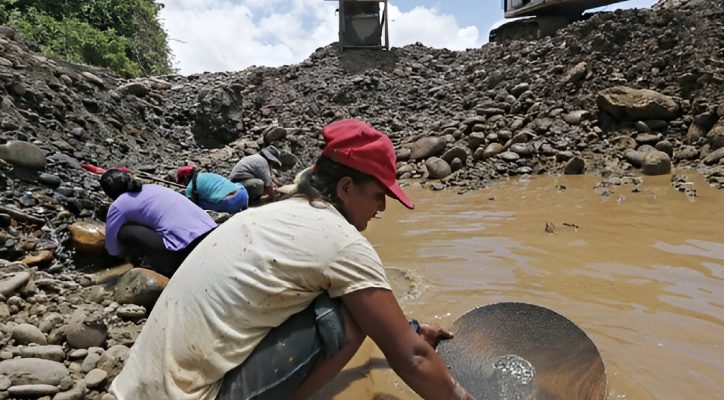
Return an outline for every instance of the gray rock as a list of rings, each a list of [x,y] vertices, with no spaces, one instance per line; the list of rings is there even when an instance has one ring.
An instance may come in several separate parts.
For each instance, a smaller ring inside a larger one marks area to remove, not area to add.
[[[447,162],[440,158],[435,157],[431,157],[425,161],[425,165],[428,171],[429,177],[431,179],[440,179],[445,177],[449,175],[452,171],[450,166]]]
[[[67,368],[61,363],[49,360],[28,358],[5,360],[0,363],[0,375],[4,375],[8,376],[14,385],[39,384],[58,385],[64,377],[69,376]]]
[[[591,118],[591,114],[585,110],[578,110],[570,112],[563,114],[563,120],[567,123],[571,125],[579,125],[583,120],[587,120]]]
[[[676,160],[694,160],[698,158],[700,152],[698,148],[694,146],[688,145],[687,146],[683,146],[678,150],[674,154],[673,158]]]
[[[4,160],[14,165],[31,170],[41,170],[45,168],[46,162],[45,153],[35,145],[27,142],[15,140],[11,140],[4,144],[0,145],[0,159]]]
[[[535,149],[533,145],[529,143],[514,143],[510,146],[509,150],[517,154],[522,157],[529,157],[535,154]]]
[[[516,161],[521,158],[518,154],[511,151],[506,151],[497,155],[497,157],[501,159],[510,162],[512,162]]]
[[[630,149],[625,151],[624,155],[624,159],[636,168],[640,168],[643,164],[646,153],[636,150]]]
[[[667,154],[660,151],[651,151],[646,154],[643,161],[642,168],[642,172],[646,175],[661,175],[670,174],[672,166],[671,160]]]
[[[65,359],[65,353],[62,346],[58,345],[44,345],[42,346],[31,346],[20,348],[17,353],[21,358],[34,358],[50,360],[54,361],[61,362]]]
[[[660,139],[658,135],[649,133],[643,133],[636,135],[635,139],[638,144],[644,144],[653,145],[657,143]]]
[[[662,120],[646,120],[642,123],[646,124],[651,131],[661,131],[667,128],[668,127],[668,123],[666,121]]]
[[[12,329],[12,337],[17,345],[25,345],[33,343],[43,345],[47,344],[47,340],[46,337],[40,329],[34,325],[24,323],[16,325]]]
[[[585,171],[585,164],[584,160],[578,157],[574,157],[568,161],[564,170],[564,175],[582,175]]]
[[[84,379],[86,383],[88,388],[95,388],[101,385],[105,381],[108,376],[108,373],[101,369],[97,368],[88,372]]]
[[[627,120],[631,121],[660,119],[661,120],[671,120],[675,118],[679,115],[680,111],[679,105],[670,97],[654,91],[646,89],[635,89],[624,86],[615,86],[600,92],[596,100],[600,109],[610,114],[620,120]]]
[[[59,393],[54,396],[52,400],[84,400],[86,397],[87,388],[85,380],[81,380],[76,382],[70,390]]]
[[[0,295],[8,297],[24,286],[29,282],[31,276],[29,272],[21,271],[8,276],[0,281]]]
[[[504,146],[499,143],[492,143],[485,147],[485,148],[482,154],[482,159],[488,159],[497,155],[503,152],[504,150]]]
[[[449,163],[450,163],[456,158],[460,159],[464,164],[467,159],[468,155],[467,150],[463,147],[459,146],[455,146],[445,152],[440,158]]]
[[[114,288],[114,300],[120,304],[136,304],[151,307],[163,290],[168,282],[168,278],[153,271],[141,268],[133,268],[122,276]]]
[[[120,86],[116,89],[118,93],[123,96],[132,95],[139,97],[143,97],[152,91],[150,86],[144,82],[130,82]]]
[[[263,134],[263,140],[266,145],[268,145],[285,138],[287,135],[287,131],[285,128],[277,126],[272,126],[267,129]]]
[[[429,137],[424,137],[414,142],[410,147],[411,153],[409,158],[418,160],[440,155],[444,151],[446,144],[442,138],[431,136]]]
[[[66,338],[68,344],[74,348],[85,348],[101,346],[105,342],[107,335],[107,326],[100,316],[92,313],[88,314],[81,310],[76,310],[71,317],[71,319],[65,328]]]
[[[715,125],[707,134],[706,137],[707,141],[710,146],[712,150],[716,150],[720,148],[724,147],[724,123]]]
[[[672,143],[667,140],[663,140],[656,143],[655,147],[656,149],[665,153],[671,157],[673,157],[673,150],[674,148]]]
[[[108,349],[102,354],[97,367],[106,371],[109,375],[115,377],[122,368],[126,360],[127,360],[130,349],[123,345],[114,345]]]
[[[586,62],[580,62],[580,63],[569,69],[560,80],[564,85],[571,83],[577,83],[581,81],[586,77],[588,70]]]
[[[135,320],[139,319],[144,317],[146,313],[146,308],[142,306],[133,304],[124,304],[119,307],[116,311],[119,317],[126,319]]]
[[[724,159],[724,147],[723,147],[709,154],[705,157],[704,162],[706,164],[713,164],[718,163],[723,157]]]
[[[689,127],[686,135],[685,142],[689,144],[693,144],[700,140],[701,138],[705,136],[705,132],[703,128],[696,124],[692,123]]]
[[[28,397],[35,398],[46,396],[51,396],[57,393],[59,390],[57,386],[50,385],[44,384],[30,384],[26,385],[18,385],[12,386],[8,389],[8,393],[10,396],[24,398]]]

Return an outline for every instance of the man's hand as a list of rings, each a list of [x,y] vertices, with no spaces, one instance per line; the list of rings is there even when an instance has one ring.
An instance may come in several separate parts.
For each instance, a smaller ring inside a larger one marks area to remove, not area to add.
[[[436,348],[441,339],[442,340],[451,339],[453,336],[448,330],[441,327],[437,324],[430,324],[420,323],[420,329],[418,333],[431,347]]]

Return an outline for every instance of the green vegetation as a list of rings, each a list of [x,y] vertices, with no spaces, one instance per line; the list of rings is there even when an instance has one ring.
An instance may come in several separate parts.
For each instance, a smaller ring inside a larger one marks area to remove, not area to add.
[[[173,72],[171,66],[171,53],[168,46],[167,37],[158,20],[158,14],[162,6],[153,0],[0,0],[0,24],[9,25],[37,44],[43,52],[72,62],[89,64],[107,68],[126,77],[132,77],[144,75],[160,75]]]

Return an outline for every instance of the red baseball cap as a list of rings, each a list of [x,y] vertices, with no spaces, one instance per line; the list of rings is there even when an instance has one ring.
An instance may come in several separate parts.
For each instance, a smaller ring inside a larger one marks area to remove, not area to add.
[[[415,208],[412,202],[403,192],[396,179],[396,157],[392,143],[388,136],[380,132],[371,126],[359,120],[349,119],[336,121],[329,124],[322,129],[322,133],[326,142],[323,154],[334,161],[351,168],[374,177],[386,187],[388,196],[396,199],[409,209]]]

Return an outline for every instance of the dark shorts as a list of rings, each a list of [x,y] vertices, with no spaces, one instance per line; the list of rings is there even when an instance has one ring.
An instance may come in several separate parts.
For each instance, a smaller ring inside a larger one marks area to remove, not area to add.
[[[338,299],[330,299],[326,293],[321,295],[306,309],[292,316],[279,326],[271,330],[254,350],[244,363],[225,374],[217,400],[266,400],[289,399],[310,373],[319,360],[333,355],[345,345],[345,326],[341,303]]]

